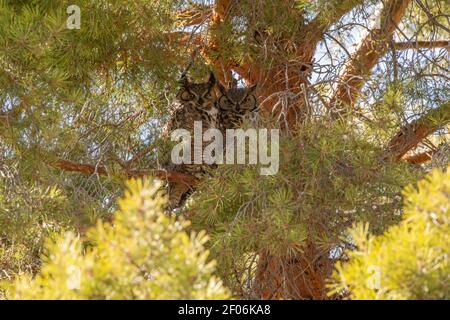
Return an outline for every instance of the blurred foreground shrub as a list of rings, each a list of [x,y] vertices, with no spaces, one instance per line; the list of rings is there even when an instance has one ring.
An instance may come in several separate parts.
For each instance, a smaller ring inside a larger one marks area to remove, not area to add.
[[[12,299],[223,299],[228,297],[227,290],[222,286],[221,282],[212,275],[215,269],[215,263],[208,260],[208,252],[203,248],[207,238],[204,232],[188,234],[185,230],[189,223],[180,219],[176,220],[164,215],[162,209],[165,199],[158,190],[159,184],[131,180],[124,198],[119,201],[119,208],[113,224],[101,222],[89,233],[89,243],[84,243],[73,233],[67,233],[59,238],[48,243],[46,256],[40,273],[33,279],[31,275],[23,274],[13,283],[3,283],[7,298]]]

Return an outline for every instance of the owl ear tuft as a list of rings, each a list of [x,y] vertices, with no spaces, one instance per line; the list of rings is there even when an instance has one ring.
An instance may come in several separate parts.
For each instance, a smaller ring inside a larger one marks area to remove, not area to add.
[[[187,87],[189,83],[189,81],[186,74],[183,74],[180,79],[179,82],[179,84],[183,87]]]
[[[210,76],[208,82],[209,86],[212,87],[216,85],[216,80],[215,76],[213,72],[210,72]]]
[[[256,89],[258,85],[259,84],[255,84],[251,86],[248,88],[248,93],[253,93]]]

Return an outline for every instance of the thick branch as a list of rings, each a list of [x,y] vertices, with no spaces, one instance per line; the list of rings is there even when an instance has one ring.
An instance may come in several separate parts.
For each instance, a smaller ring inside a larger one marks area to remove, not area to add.
[[[128,178],[135,178],[147,176],[154,176],[162,180],[166,180],[172,182],[181,183],[190,186],[194,186],[197,181],[195,177],[181,173],[162,170],[152,170],[148,171],[138,170],[125,170],[124,172]],[[103,176],[107,176],[108,172],[106,167],[102,165],[98,166],[86,164],[81,164],[61,159],[50,163],[52,167],[60,169],[64,171],[75,172],[86,174],[97,174]]]
[[[416,147],[420,142],[428,136],[442,127],[450,123],[450,101],[437,108],[432,110],[424,116],[403,127],[391,140],[385,154],[384,159],[391,158],[399,160],[409,151]]]
[[[366,38],[362,42],[359,48],[346,64],[346,68],[340,80],[335,95],[331,98],[330,107],[337,107],[338,110],[342,108],[349,109],[353,108],[368,77],[371,73],[372,68],[377,64],[379,60],[387,51],[389,47],[388,44],[395,30],[411,1],[412,0],[388,0],[385,5],[382,23],[380,29],[372,30]]]
[[[402,159],[411,164],[419,165],[423,164],[432,160],[432,156],[433,152],[422,152],[424,153],[419,153],[408,156]]]
[[[450,48],[450,40],[442,40],[438,41],[418,41],[402,42],[398,42],[394,43],[394,46],[396,50],[418,49],[423,49],[444,48]]]

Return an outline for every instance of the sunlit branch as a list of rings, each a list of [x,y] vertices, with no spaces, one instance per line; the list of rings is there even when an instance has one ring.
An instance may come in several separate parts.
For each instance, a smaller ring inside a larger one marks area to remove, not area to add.
[[[391,158],[398,160],[402,158],[405,154],[416,147],[420,142],[431,134],[449,123],[450,123],[450,102],[447,102],[439,107],[430,111],[425,115],[409,124],[405,125],[391,140],[387,148],[384,159]]]
[[[439,41],[418,41],[402,42],[398,42],[394,43],[394,46],[396,50],[418,49],[425,49],[442,48],[446,48],[450,49],[450,40],[441,40]]]
[[[425,152],[419,153],[404,157],[403,160],[411,164],[419,165],[423,164],[432,160],[432,158],[433,152],[429,151],[430,152]]]
[[[166,180],[170,182],[173,182],[185,184],[191,186],[195,185],[197,181],[195,177],[181,173],[177,172],[162,170],[132,170],[130,169],[123,172],[128,178],[137,178],[147,176],[153,176],[158,178],[162,180]],[[96,165],[84,164],[76,163],[71,161],[59,159],[48,164],[51,166],[60,169],[64,171],[72,172],[76,172],[89,175],[96,174],[102,176],[108,176],[109,173],[106,167],[102,165]]]

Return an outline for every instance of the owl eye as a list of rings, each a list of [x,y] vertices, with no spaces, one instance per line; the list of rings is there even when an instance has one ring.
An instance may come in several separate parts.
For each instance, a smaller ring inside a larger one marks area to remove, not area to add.
[[[223,96],[222,96],[219,101],[219,106],[223,109],[230,109],[232,107],[232,103],[231,102],[227,97]]]
[[[250,96],[249,96],[245,98],[242,104],[243,105],[245,109],[252,109],[253,107],[254,102],[253,99],[252,100]]]
[[[186,91],[184,91],[183,93],[182,91],[181,98],[182,100],[189,101],[193,99],[194,97],[190,92]]]

